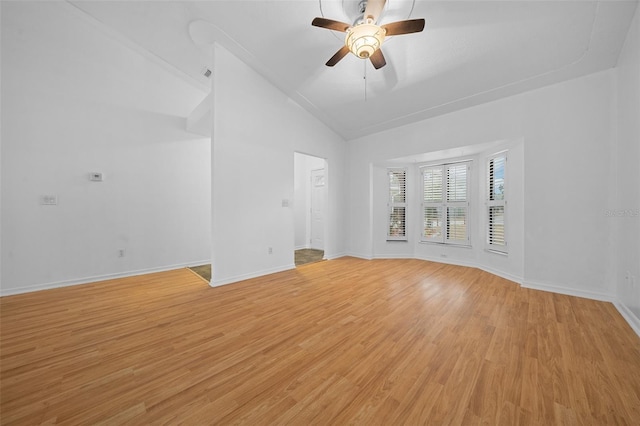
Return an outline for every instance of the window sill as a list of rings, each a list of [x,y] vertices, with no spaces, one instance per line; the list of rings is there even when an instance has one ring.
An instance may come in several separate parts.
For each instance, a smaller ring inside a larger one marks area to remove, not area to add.
[[[431,245],[435,245],[445,247],[455,247],[466,248],[470,249],[473,248],[472,245],[468,244],[445,243],[431,241],[419,241],[419,244]]]
[[[508,256],[508,252],[504,251],[500,251],[493,249],[485,249],[486,252],[495,254],[503,256]]]

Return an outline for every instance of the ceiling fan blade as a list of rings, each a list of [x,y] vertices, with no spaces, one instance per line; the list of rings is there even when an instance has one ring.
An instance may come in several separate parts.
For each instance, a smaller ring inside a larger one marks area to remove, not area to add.
[[[313,18],[312,25],[314,26],[328,29],[342,32],[346,32],[351,25],[342,22],[320,17]]]
[[[364,17],[366,21],[367,17],[372,19],[375,24],[378,20],[385,6],[386,0],[367,0],[366,7],[364,13]]]
[[[369,58],[371,62],[375,69],[379,69],[386,65],[386,61],[382,52],[380,48],[378,48]]]
[[[421,18],[419,19],[414,19],[395,22],[383,25],[381,27],[386,30],[386,36],[391,36],[398,35],[421,32],[425,26],[425,20]]]
[[[326,63],[326,66],[332,67],[335,65],[343,58],[349,53],[349,48],[346,46],[344,46],[336,52]]]

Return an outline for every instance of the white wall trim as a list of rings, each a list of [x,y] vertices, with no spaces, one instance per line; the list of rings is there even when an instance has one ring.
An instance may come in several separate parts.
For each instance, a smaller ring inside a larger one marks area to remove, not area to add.
[[[523,278],[509,273],[492,268],[487,267],[482,265],[478,265],[477,268],[482,270],[488,273],[498,276],[502,278],[516,283],[522,286]]]
[[[210,259],[200,261],[176,264],[160,267],[135,270],[118,273],[92,276],[76,279],[59,281],[9,289],[8,290],[0,289],[0,297],[51,289],[77,285],[90,284],[98,282],[121,278],[125,278],[153,273],[161,272],[212,263]]]
[[[613,302],[614,305],[622,316],[627,322],[640,338],[640,320],[627,306],[623,304],[618,302]]]
[[[288,265],[272,268],[250,273],[238,275],[221,280],[215,280],[215,277],[212,278],[209,284],[212,287],[216,287],[230,284],[250,279],[272,274],[289,270],[295,269],[295,264],[290,264]]]
[[[374,254],[371,259],[412,259],[416,258],[414,256],[401,253],[392,253],[388,254]]]
[[[325,253],[323,259],[327,260],[331,260],[347,256],[349,256],[343,252],[332,254],[328,254],[325,250]]]
[[[537,290],[585,298],[599,301],[614,302],[616,301],[615,295],[610,293],[587,290],[584,290],[561,286],[560,285],[530,281],[527,280],[522,283],[522,287]]]
[[[348,256],[358,258],[366,260],[372,260],[373,258],[374,257],[370,254],[366,254],[351,252],[349,252],[345,255]]]
[[[438,257],[434,257],[422,255],[418,255],[411,257],[415,259],[428,261],[438,263],[449,264],[454,265],[482,269],[474,262],[463,261],[457,260],[453,260],[448,258]]]
[[[496,269],[488,267],[484,265],[473,262],[468,262],[453,260],[446,258],[437,257],[421,256],[416,257],[416,259],[424,260],[438,263],[442,263],[455,265],[476,268],[510,281],[522,285],[523,279],[522,277]]]
[[[122,33],[110,27],[76,5],[67,1],[63,2],[67,9],[93,26],[105,35],[118,42],[152,62],[161,67],[168,72],[186,82],[196,88],[201,90],[205,93],[209,93],[211,89],[208,85],[198,80],[152,52],[132,40]]]

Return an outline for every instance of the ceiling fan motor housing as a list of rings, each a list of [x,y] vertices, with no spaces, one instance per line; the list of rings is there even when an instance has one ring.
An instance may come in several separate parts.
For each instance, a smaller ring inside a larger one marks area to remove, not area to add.
[[[382,44],[386,35],[386,31],[380,27],[371,23],[362,23],[348,29],[346,33],[345,44],[353,54],[360,58],[366,59],[370,57]]]

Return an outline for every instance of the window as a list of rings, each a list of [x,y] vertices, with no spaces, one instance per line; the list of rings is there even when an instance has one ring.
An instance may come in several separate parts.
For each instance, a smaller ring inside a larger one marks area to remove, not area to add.
[[[486,226],[487,230],[487,245],[488,249],[506,253],[507,247],[505,224],[506,207],[505,176],[507,157],[506,152],[502,152],[488,158],[487,167],[487,222]]]
[[[443,242],[443,166],[431,167],[422,169],[423,191],[423,221],[424,223],[422,235],[422,239],[426,241]]]
[[[388,215],[387,240],[407,240],[406,227],[406,212],[407,208],[406,191],[406,185],[407,169],[388,169],[389,188]]]
[[[443,243],[468,245],[470,240],[468,227],[469,209],[469,178],[470,162],[422,167],[422,185],[423,191],[422,210],[423,218],[422,241]]]

